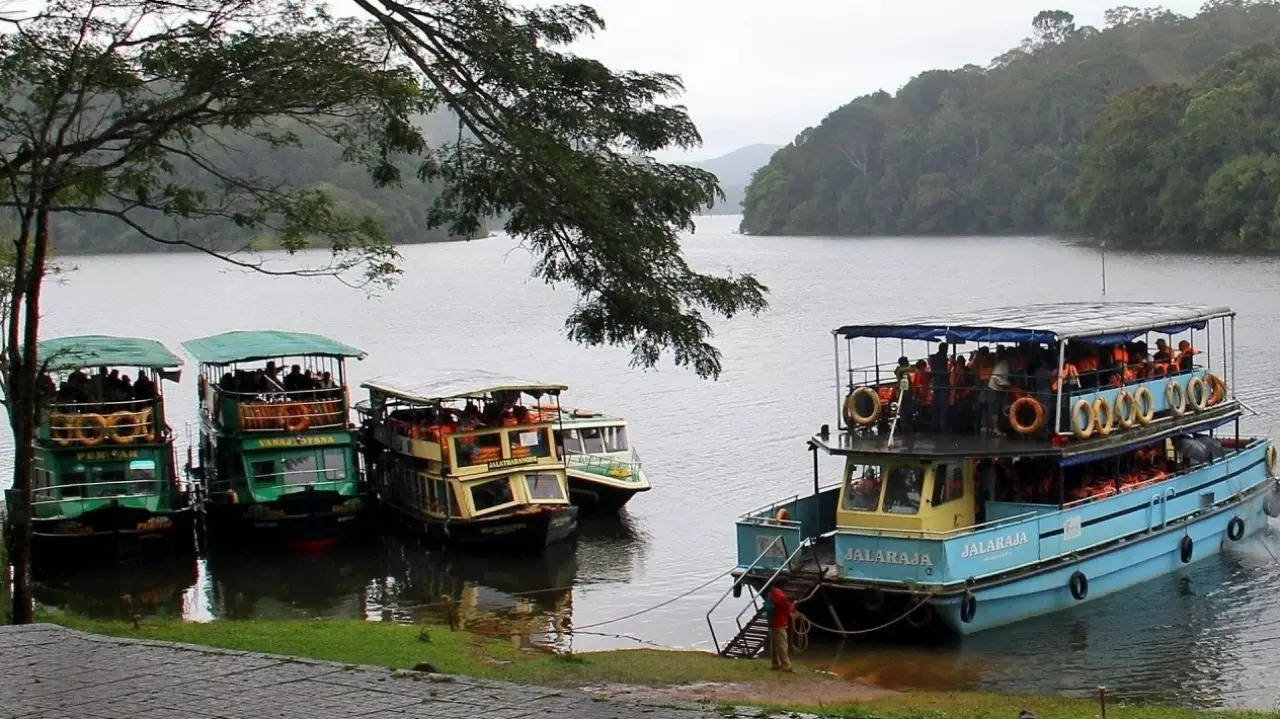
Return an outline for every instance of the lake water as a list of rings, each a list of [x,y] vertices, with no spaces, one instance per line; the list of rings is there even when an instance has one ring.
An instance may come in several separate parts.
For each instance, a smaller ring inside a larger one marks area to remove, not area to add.
[[[637,645],[629,637],[667,646],[710,648],[704,613],[728,586],[727,578],[659,609],[570,638],[557,631],[569,625],[583,627],[652,606],[712,579],[734,563],[733,521],[741,512],[813,486],[806,436],[835,419],[830,329],[848,322],[1025,303],[1099,299],[1101,262],[1098,251],[1047,238],[754,238],[734,234],[737,217],[704,218],[684,246],[695,267],[754,271],[771,289],[771,308],[763,315],[715,323],[726,370],[715,383],[667,365],[648,372],[629,367],[624,348],[581,348],[564,339],[562,323],[575,297],[528,277],[532,258],[506,238],[403,247],[405,275],[398,288],[374,299],[330,281],[251,275],[194,255],[67,257],[74,270],[46,289],[43,336],[79,333],[135,334],[160,339],[176,351],[181,340],[231,329],[280,328],[325,333],[367,350],[369,358],[349,365],[354,400],[360,380],[386,374],[420,377],[449,368],[484,368],[570,384],[564,402],[625,415],[654,489],[634,499],[622,518],[588,521],[576,543],[561,545],[536,561],[432,551],[391,538],[319,555],[213,556],[182,565],[50,579],[41,585],[40,602],[106,614],[179,614],[196,620],[224,617],[357,617],[398,622],[443,615],[451,605],[469,626],[537,644],[572,644],[576,650]],[[1271,708],[1280,694],[1280,566],[1280,534],[1273,530],[1211,559],[1111,598],[939,647],[814,646],[805,659],[842,675],[888,686],[1086,693],[1103,684],[1119,696],[1211,705]],[[1280,259],[1112,253],[1106,255],[1107,298],[1223,304],[1236,308],[1237,392],[1261,414],[1244,422],[1251,431],[1270,432],[1280,419]],[[184,451],[194,414],[194,367],[189,364],[184,383],[167,387],[170,418]],[[823,463],[828,481],[839,474],[836,462]]]

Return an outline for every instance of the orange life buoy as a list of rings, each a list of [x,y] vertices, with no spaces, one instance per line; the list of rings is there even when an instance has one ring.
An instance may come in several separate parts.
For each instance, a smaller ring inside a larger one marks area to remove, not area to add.
[[[108,438],[119,444],[128,444],[141,437],[145,432],[145,427],[140,420],[141,411],[137,414],[122,409],[106,417],[106,433]]]
[[[283,411],[278,415],[280,419],[283,429],[290,432],[301,432],[306,430],[310,425],[310,418],[307,412],[307,405],[304,403],[290,403],[283,406]]]
[[[99,414],[85,414],[78,416],[73,429],[73,437],[79,442],[87,446],[95,446],[103,442],[106,438],[108,425],[106,417]]]
[[[1224,381],[1214,373],[1208,373],[1205,377],[1205,382],[1209,385],[1210,393],[1205,406],[1213,406],[1223,401],[1226,395],[1226,389]]]
[[[69,445],[75,437],[76,416],[71,414],[57,413],[52,413],[50,416],[50,437],[52,441],[61,446]]]
[[[1023,396],[1013,402],[1008,411],[1008,417],[1011,427],[1019,434],[1025,436],[1034,434],[1043,428],[1046,418],[1044,405],[1032,396]],[[1024,423],[1019,415],[1028,407],[1033,413],[1032,423]]]

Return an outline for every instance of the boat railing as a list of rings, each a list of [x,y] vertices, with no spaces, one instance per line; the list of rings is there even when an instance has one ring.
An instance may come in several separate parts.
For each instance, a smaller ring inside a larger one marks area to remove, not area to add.
[[[218,420],[223,427],[246,432],[297,432],[320,428],[342,428],[347,426],[348,418],[345,391],[341,388],[259,392],[237,392],[216,388],[215,393],[215,404],[220,410]]]
[[[929,540],[944,540],[957,536],[996,529],[1021,523],[1039,515],[1034,510],[977,524],[945,530],[906,529],[862,526],[843,524],[837,525],[837,532],[852,532],[862,535],[870,535]]]
[[[268,474],[257,474],[254,479],[254,485],[257,490],[279,489],[283,493],[292,493],[299,490],[305,491],[308,487],[316,489],[327,488],[333,485],[342,485],[352,480],[345,477],[334,479],[310,479],[302,481],[291,480],[290,477],[296,477],[300,475],[315,475],[326,472],[343,472],[344,470],[307,469],[303,470],[284,471]],[[232,491],[237,481],[230,479],[223,479],[210,482],[209,489],[210,493]]]
[[[788,562],[795,553],[787,554],[785,537],[779,535],[767,543],[754,560],[745,567],[739,575],[735,577],[730,587],[718,598],[705,615],[706,620],[718,653],[720,652],[720,648],[711,617],[716,610],[732,592],[740,595],[744,584],[750,592],[750,585],[745,582],[754,568],[779,545],[781,549],[781,553],[788,556]],[[740,619],[736,619],[739,625],[739,632],[741,628]],[[752,600],[754,606],[756,600],[754,594]],[[800,542],[803,547],[804,542]],[[798,546],[796,551],[800,551]],[[782,566],[786,566],[785,562]]]
[[[605,474],[614,479],[625,481],[639,482],[641,478],[641,466],[637,454],[632,450],[630,458],[626,460],[617,459],[606,455],[584,454],[567,454],[565,458],[569,468],[577,468]]]
[[[89,502],[130,498],[142,498],[156,496],[159,492],[159,479],[135,479],[59,484],[32,488],[32,505],[34,506],[75,502]],[[115,487],[128,488],[135,491],[114,492],[107,494],[85,495],[89,488],[99,489]],[[82,493],[69,496],[63,496],[68,488],[78,489]],[[141,487],[145,491],[136,491]]]
[[[168,427],[163,423],[160,399],[148,400],[127,400],[108,402],[53,403],[49,405],[40,429],[40,435],[58,446],[91,447],[102,445],[125,445],[140,442],[152,442],[168,436]]]

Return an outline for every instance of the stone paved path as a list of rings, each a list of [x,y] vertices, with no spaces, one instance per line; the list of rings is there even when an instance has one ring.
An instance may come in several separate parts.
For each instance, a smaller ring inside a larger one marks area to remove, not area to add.
[[[715,711],[606,700],[580,693],[470,678],[393,671],[296,658],[87,634],[44,623],[18,627],[0,627],[0,719],[48,719],[74,717],[93,719],[336,719],[340,717],[429,717],[435,719],[536,719],[540,717],[616,719],[724,719]]]

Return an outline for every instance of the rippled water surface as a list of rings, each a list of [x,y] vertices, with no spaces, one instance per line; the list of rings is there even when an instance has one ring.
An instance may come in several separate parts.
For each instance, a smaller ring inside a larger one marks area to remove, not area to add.
[[[652,372],[629,368],[625,349],[583,349],[564,340],[562,324],[574,297],[528,278],[531,258],[505,238],[403,248],[406,275],[398,288],[372,300],[330,281],[252,276],[192,255],[67,257],[74,270],[46,291],[44,336],[94,332],[154,336],[177,350],[180,340],[239,328],[282,328],[326,333],[369,351],[366,361],[351,363],[354,399],[359,381],[382,374],[422,377],[444,368],[486,368],[570,384],[565,402],[625,415],[654,490],[635,499],[621,519],[587,521],[577,542],[556,547],[537,560],[430,551],[390,537],[320,555],[215,555],[182,565],[47,578],[41,585],[40,602],[103,614],[164,614],[191,617],[356,617],[403,622],[453,609],[471,627],[525,636],[530,643],[567,643],[559,628],[582,627],[657,604],[710,580],[734,563],[733,519],[750,508],[811,488],[811,460],[803,442],[820,424],[835,420],[830,328],[851,322],[1020,303],[1098,299],[1101,281],[1098,251],[1044,238],[755,238],[732,234],[737,218],[705,218],[685,249],[699,268],[753,270],[772,290],[768,313],[715,324],[726,371],[715,383],[665,365]],[[1213,705],[1272,707],[1280,693],[1280,547],[1280,534],[1273,530],[1187,569],[1077,609],[977,635],[945,646],[894,648],[865,643],[811,647],[806,659],[844,676],[891,686],[1083,693],[1103,684],[1121,696]],[[1254,431],[1271,431],[1280,419],[1280,259],[1108,253],[1107,298],[1224,304],[1236,308],[1237,392],[1260,414],[1246,421]],[[572,638],[577,649],[635,645],[626,635],[663,645],[708,648],[711,642],[703,615],[729,584],[725,579],[665,607]],[[188,366],[186,383],[168,389],[168,407],[183,452],[194,411],[194,367]],[[832,480],[839,467],[828,461],[822,468]]]

